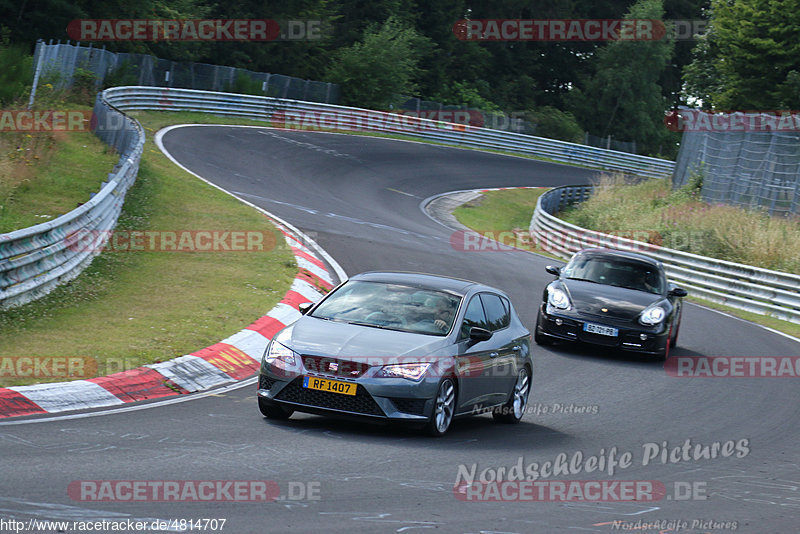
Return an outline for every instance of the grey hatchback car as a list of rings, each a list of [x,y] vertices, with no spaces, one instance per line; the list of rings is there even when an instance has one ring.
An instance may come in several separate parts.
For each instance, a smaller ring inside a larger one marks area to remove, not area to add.
[[[354,416],[376,421],[410,423],[423,427],[433,436],[445,435],[454,418],[491,411],[497,421],[517,424],[525,413],[532,377],[531,335],[521,322],[508,297],[503,291],[478,283],[434,275],[411,273],[372,272],[356,275],[334,289],[319,302],[301,307],[302,317],[276,334],[269,344],[261,361],[257,398],[260,410],[267,418],[286,419],[295,411],[327,415]]]

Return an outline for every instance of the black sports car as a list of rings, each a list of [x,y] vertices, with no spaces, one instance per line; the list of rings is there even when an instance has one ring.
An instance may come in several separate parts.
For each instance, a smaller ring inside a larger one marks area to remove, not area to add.
[[[537,319],[534,339],[540,346],[556,340],[576,341],[650,354],[665,360],[670,349],[676,345],[682,310],[682,297],[687,296],[687,291],[668,282],[661,262],[640,254],[597,248],[582,250],[576,253],[565,267],[546,266],[546,271],[558,277],[545,288]]]

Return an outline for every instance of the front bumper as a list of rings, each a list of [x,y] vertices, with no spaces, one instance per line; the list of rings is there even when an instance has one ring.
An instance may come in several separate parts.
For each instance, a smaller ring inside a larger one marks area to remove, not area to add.
[[[606,318],[585,317],[563,313],[547,313],[546,305],[542,304],[539,311],[539,333],[554,339],[585,343],[651,355],[657,355],[664,352],[669,336],[669,330],[663,324],[651,327],[613,320]],[[588,332],[583,328],[586,323],[611,327],[617,329],[617,336],[611,336]],[[640,339],[643,334],[647,339]]]
[[[295,411],[327,415],[357,416],[377,420],[416,423],[425,423],[433,412],[434,400],[438,385],[437,377],[424,378],[419,382],[412,382],[404,379],[392,378],[370,378],[346,379],[339,376],[310,372],[288,376],[271,368],[270,364],[262,364],[259,380],[257,394],[259,398]],[[333,380],[351,382],[357,384],[356,395],[349,395],[303,388],[303,376],[314,376]]]

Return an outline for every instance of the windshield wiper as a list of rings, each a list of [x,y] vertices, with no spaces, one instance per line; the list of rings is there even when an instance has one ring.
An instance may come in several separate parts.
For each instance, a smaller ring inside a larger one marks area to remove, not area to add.
[[[364,326],[377,328],[382,329],[392,329],[388,327],[387,326],[364,322],[356,321],[344,321],[350,324],[360,326]]]
[[[584,278],[572,277],[567,277],[568,280],[584,281],[594,283],[599,284],[602,283],[594,280]]]

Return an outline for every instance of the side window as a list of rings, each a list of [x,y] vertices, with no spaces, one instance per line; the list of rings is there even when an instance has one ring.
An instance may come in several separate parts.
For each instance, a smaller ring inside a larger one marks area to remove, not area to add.
[[[461,337],[465,338],[469,337],[469,332],[471,327],[477,327],[487,329],[488,327],[481,300],[477,294],[470,301],[466,310],[463,322],[461,328]]]
[[[510,316],[506,308],[498,295],[486,293],[480,295],[485,310],[489,331],[495,331],[507,327],[510,323]]]

